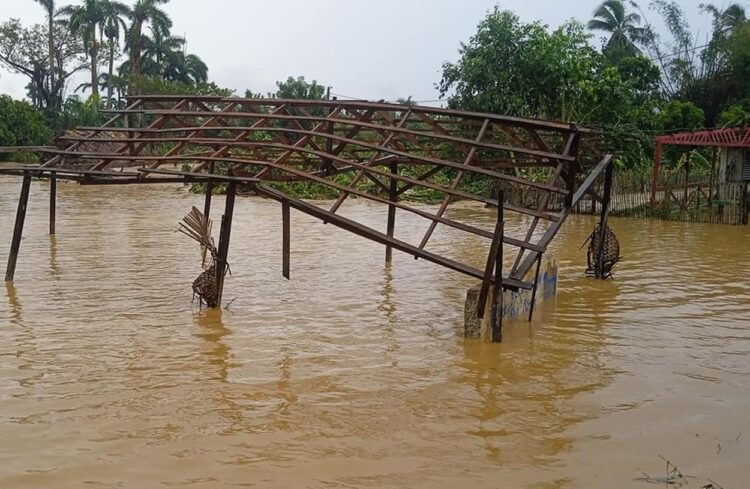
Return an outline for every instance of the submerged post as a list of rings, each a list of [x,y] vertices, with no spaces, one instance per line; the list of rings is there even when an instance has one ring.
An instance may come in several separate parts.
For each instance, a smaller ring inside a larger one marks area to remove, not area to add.
[[[216,269],[217,277],[217,306],[221,307],[223,292],[224,281],[228,268],[227,258],[228,254],[236,192],[236,182],[232,181],[227,184],[225,210],[222,217],[219,244],[217,255],[217,265]]]
[[[13,282],[20,245],[25,219],[31,182],[31,175],[28,173],[24,173],[22,184],[21,194],[19,200],[11,246],[6,272],[5,282]]]
[[[503,291],[502,279],[503,257],[504,223],[504,191],[500,188],[498,198],[498,212],[496,225],[498,230],[499,238],[499,244],[495,258],[495,282],[493,291],[491,315],[492,342],[497,343],[502,341]]]
[[[55,235],[56,233],[56,173],[52,171],[50,179],[50,202],[49,225],[49,235]]]
[[[290,206],[288,200],[282,200],[282,274],[285,279],[290,279]]]
[[[599,235],[597,236],[598,244],[595,268],[595,278],[605,278],[604,268],[604,262],[605,240],[607,233],[607,224],[609,211],[613,171],[613,164],[610,163],[605,172],[604,188],[603,195],[599,226]]]
[[[528,319],[530,323],[533,318],[533,314],[535,306],[537,292],[539,281],[540,270],[542,257],[543,257],[542,253],[537,253],[537,262],[536,266],[535,277],[531,294],[531,299]]]
[[[390,179],[389,194],[389,202],[387,224],[387,235],[392,238],[394,236],[395,226],[395,218],[396,208],[394,204],[397,202],[398,196],[398,180],[392,176],[394,176],[398,174],[398,164],[395,162],[390,162],[390,170],[392,177]],[[386,251],[385,258],[386,264],[392,263],[392,248],[390,245],[386,245]]]

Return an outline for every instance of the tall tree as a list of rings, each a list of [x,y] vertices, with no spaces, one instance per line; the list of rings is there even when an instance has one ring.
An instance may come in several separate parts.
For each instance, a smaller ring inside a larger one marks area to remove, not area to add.
[[[47,54],[49,63],[48,68],[49,73],[48,80],[49,84],[47,89],[51,90],[55,85],[55,80],[54,75],[55,71],[54,32],[54,21],[56,13],[55,0],[34,0],[44,8],[47,15],[48,29],[47,36],[48,46],[48,50]]]
[[[707,44],[694,33],[690,26],[681,4],[674,0],[653,0],[652,5],[662,17],[668,33],[667,41],[663,41],[655,34],[650,37],[648,47],[653,56],[662,66],[663,77],[662,84],[665,95],[674,100],[689,101],[704,111],[706,118],[706,125],[710,127],[716,125],[721,114],[733,101],[740,97],[747,82],[736,63],[732,61],[736,56],[736,47],[748,44],[746,36],[736,37],[746,23],[744,9],[736,4],[731,4],[722,10],[710,4],[701,6],[702,11],[712,15],[713,28],[710,39]],[[734,42],[735,38],[742,40],[739,46]]]
[[[167,31],[152,27],[151,28],[152,34],[150,38],[144,38],[144,45],[142,65],[142,73],[151,76],[159,76],[170,79],[167,75],[168,67],[178,64],[178,58],[182,53],[185,43],[183,38],[172,35]]]
[[[37,108],[46,110],[50,116],[54,116],[61,104],[64,90],[71,76],[86,67],[83,47],[78,37],[72,34],[68,28],[56,22],[53,28],[53,55],[55,71],[53,87],[49,88],[49,63],[47,52],[48,39],[46,26],[36,25],[26,28],[16,18],[0,23],[0,64],[13,72],[21,74],[29,78],[30,82],[28,86],[29,94]]]
[[[197,84],[206,83],[208,80],[208,67],[204,61],[198,56],[194,54],[189,54],[184,57],[184,66],[185,66],[187,75]]]
[[[104,13],[104,2],[101,0],[84,0],[83,5],[77,6],[66,6],[61,9],[61,13],[67,17],[71,31],[80,36],[84,44],[90,61],[91,83],[91,89],[93,97],[98,98],[99,94],[98,84],[99,78],[98,74],[99,56],[99,40],[97,36],[105,18]]]
[[[142,72],[142,68],[143,52],[148,39],[143,30],[148,26],[153,29],[166,34],[172,26],[172,22],[167,13],[158,6],[167,4],[169,0],[138,0],[130,13],[131,24],[126,35],[126,49],[129,54],[129,66],[131,75],[136,79]],[[137,87],[132,86],[133,80],[131,80],[131,93],[137,92]]]
[[[165,65],[163,75],[165,80],[178,82],[186,84],[201,84],[208,82],[208,68],[205,62],[198,56],[194,54],[185,54],[181,51],[174,51],[169,58],[169,63]]]
[[[641,21],[641,16],[635,12],[628,13],[622,0],[604,0],[596,9],[593,14],[594,18],[587,23],[589,30],[598,30],[610,33],[610,38],[606,46],[605,50],[621,50],[631,55],[638,55],[640,51],[637,45],[642,44],[646,41],[648,33],[646,28],[640,27]]]
[[[131,11],[129,7],[115,0],[104,0],[102,5],[103,17],[102,22],[104,35],[107,39],[109,51],[108,56],[108,67],[107,80],[114,80],[114,68],[115,52],[120,40],[120,34],[126,30],[127,26],[124,19],[130,16]],[[107,83],[107,107],[112,109],[113,101],[113,92],[116,85],[112,83]]]
[[[725,36],[730,34],[747,20],[745,8],[738,4],[731,4],[723,10],[712,4],[700,4],[702,10],[711,14],[714,18],[713,22],[714,32],[714,37]]]

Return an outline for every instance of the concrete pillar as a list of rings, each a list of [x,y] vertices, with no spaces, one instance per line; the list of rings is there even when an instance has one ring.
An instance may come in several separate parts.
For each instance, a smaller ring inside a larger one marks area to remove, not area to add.
[[[483,320],[477,317],[476,311],[481,284],[468,290],[464,310],[464,334],[466,338],[481,339],[489,343],[492,339],[490,320],[492,303],[488,300]],[[532,290],[520,290],[516,292],[506,290],[502,295],[498,294],[498,303],[502,310],[502,317],[504,321],[518,318],[525,320],[532,305]],[[537,283],[536,304],[555,296],[557,290],[558,268],[556,258],[548,253],[543,257]],[[536,270],[533,266],[523,280],[531,282],[534,278]],[[512,327],[512,321],[505,326]],[[495,297],[491,290],[490,297]]]

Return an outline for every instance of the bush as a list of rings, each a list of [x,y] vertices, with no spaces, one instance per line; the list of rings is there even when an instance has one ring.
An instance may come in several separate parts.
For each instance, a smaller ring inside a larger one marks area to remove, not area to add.
[[[91,97],[84,101],[77,96],[70,96],[64,103],[59,114],[57,114],[55,122],[55,132],[60,133],[82,126],[98,126],[104,123],[108,117],[104,114],[99,112],[99,102],[96,98]]]
[[[14,100],[7,95],[0,95],[0,146],[41,146],[50,144],[52,137],[52,131],[47,125],[42,114],[27,102]],[[9,154],[0,154],[0,159],[8,159]]]

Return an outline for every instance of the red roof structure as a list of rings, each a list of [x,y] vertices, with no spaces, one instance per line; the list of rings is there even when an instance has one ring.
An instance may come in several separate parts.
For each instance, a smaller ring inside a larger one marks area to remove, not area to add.
[[[656,138],[657,148],[661,145],[672,145],[702,147],[729,147],[750,148],[750,127],[742,128],[736,127],[723,129],[705,130],[679,133],[660,136]]]
[[[750,126],[748,127],[739,127],[719,129],[702,130],[678,133],[659,136],[655,138],[656,143],[652,179],[652,190],[651,201],[653,206],[655,200],[657,177],[659,173],[662,154],[662,147],[665,145],[695,147],[734,148],[745,148],[750,149]]]

